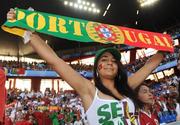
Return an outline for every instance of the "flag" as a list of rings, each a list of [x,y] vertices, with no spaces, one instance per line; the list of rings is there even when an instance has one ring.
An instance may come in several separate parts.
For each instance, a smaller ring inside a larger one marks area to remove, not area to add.
[[[146,48],[153,48],[158,50],[167,51],[173,52],[174,50],[172,43],[173,41],[170,35],[166,34],[151,32],[140,30],[125,27],[119,26],[90,21],[74,18],[46,13],[36,11],[32,11],[21,9],[16,8],[16,14],[17,19],[15,20],[10,20],[6,21],[2,27],[2,29],[8,32],[22,37],[24,35],[25,29],[26,29],[46,34],[51,35],[57,37],[80,42],[97,42],[106,44],[110,43],[117,44],[124,44],[137,47]]]

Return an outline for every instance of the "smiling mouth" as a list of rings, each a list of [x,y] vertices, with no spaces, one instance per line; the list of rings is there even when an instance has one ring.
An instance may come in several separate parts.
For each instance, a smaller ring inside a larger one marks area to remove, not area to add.
[[[104,70],[111,72],[115,70],[112,69],[106,69]]]
[[[106,69],[113,70],[113,68],[103,68]]]

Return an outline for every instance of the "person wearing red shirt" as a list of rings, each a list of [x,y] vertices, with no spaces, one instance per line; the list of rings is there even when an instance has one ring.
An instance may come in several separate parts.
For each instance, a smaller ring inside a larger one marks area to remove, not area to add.
[[[158,118],[157,120],[157,115],[154,114],[150,112],[148,114],[146,111],[140,110],[139,115],[140,125],[159,125]]]
[[[3,124],[4,124],[5,112],[5,107],[6,95],[6,91],[5,86],[6,76],[3,70],[0,68],[0,125]]]
[[[150,89],[147,85],[143,83],[142,85],[141,83],[141,85],[137,87],[136,91],[137,93],[138,105],[140,109],[139,114],[139,119],[140,125],[159,125],[158,118],[157,120],[157,115],[155,115],[155,114],[152,107],[154,103],[154,100],[153,95],[150,90]]]
[[[17,125],[34,125],[30,122],[25,120],[21,121],[18,121],[14,124]]]
[[[5,123],[3,124],[8,125],[13,125],[13,123],[11,119],[10,120],[9,116],[5,116]]]

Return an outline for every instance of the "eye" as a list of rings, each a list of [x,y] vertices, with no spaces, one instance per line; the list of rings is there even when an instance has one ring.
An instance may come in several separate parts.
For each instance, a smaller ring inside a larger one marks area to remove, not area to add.
[[[101,61],[104,62],[108,60],[107,58],[102,58]]]
[[[147,93],[147,90],[142,90],[142,94],[143,92],[144,94]]]
[[[116,62],[116,60],[114,58],[110,61],[115,62]]]
[[[151,93],[153,93],[153,90],[148,91]]]

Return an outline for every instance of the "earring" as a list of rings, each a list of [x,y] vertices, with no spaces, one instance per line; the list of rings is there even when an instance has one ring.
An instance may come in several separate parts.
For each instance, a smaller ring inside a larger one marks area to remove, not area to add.
[[[121,80],[121,75],[118,75],[118,80]]]
[[[96,72],[96,76],[99,77],[99,74],[97,70]]]

